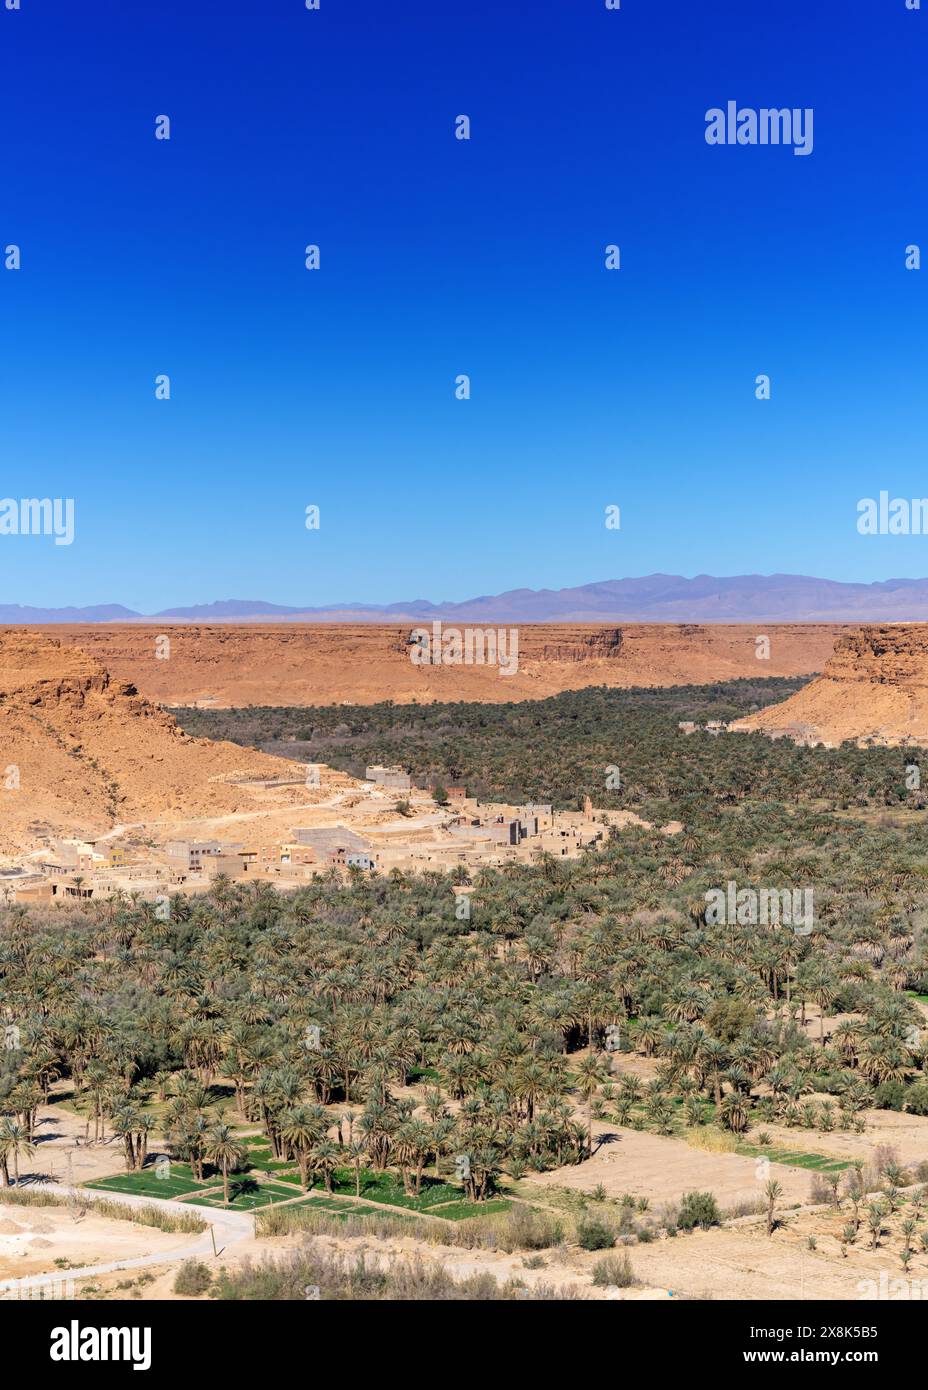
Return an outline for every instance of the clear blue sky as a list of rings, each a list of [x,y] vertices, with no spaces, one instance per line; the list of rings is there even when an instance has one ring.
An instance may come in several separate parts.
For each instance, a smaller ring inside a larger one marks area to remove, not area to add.
[[[662,570],[682,574],[790,571],[860,580],[928,574],[928,537],[858,537],[855,502],[884,488],[897,496],[927,496],[925,363],[928,253],[924,128],[928,11],[908,12],[903,0],[625,1],[616,13],[599,0],[326,0],[312,13],[298,0],[21,0],[21,11],[0,11],[0,244],[22,246],[22,270],[0,272],[0,495],[75,497],[77,534],[70,548],[36,537],[0,537],[0,601],[53,605],[119,601],[143,611],[235,595],[288,603],[452,599],[519,586],[554,587]],[[705,111],[732,98],[741,105],[814,108],[814,151],[706,145]],[[903,249],[922,243],[926,269],[906,272]],[[454,118],[465,112],[473,122],[470,142],[454,139]],[[621,245],[622,271],[604,270],[604,246]],[[321,245],[321,271],[304,270],[305,244]],[[154,400],[156,374],[171,374],[172,400]],[[472,400],[454,399],[456,374],[471,375]],[[755,400],[754,377],[771,375],[772,400]],[[172,140],[154,140],[155,116],[171,116]],[[322,530],[305,530],[304,507],[321,506]],[[621,506],[622,530],[605,530],[604,507]]]

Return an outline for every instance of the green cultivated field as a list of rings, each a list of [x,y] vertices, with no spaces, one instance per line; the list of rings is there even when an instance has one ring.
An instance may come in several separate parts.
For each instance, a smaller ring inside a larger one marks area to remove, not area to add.
[[[153,1166],[141,1172],[88,1181],[82,1185],[92,1190],[169,1199],[191,1192],[201,1186],[187,1164],[171,1162],[170,1175],[161,1179]],[[212,1186],[215,1178],[207,1184]]]
[[[378,1205],[404,1208],[412,1215],[423,1214],[454,1221],[502,1212],[510,1207],[504,1198],[475,1204],[463,1200],[460,1187],[425,1179],[419,1197],[406,1195],[400,1181],[390,1172],[379,1173],[363,1169],[361,1175],[361,1196],[365,1206],[345,1199],[355,1195],[355,1177],[353,1169],[338,1169],[333,1174],[333,1194],[325,1193],[323,1181],[317,1180],[310,1188],[311,1195],[294,1204],[319,1206],[327,1210],[359,1215],[374,1213]],[[201,1184],[195,1179],[189,1165],[172,1162],[169,1177],[159,1179],[153,1166],[141,1172],[88,1181],[84,1186],[102,1192],[169,1199],[180,1198],[187,1204],[220,1207],[224,1205],[221,1177],[213,1173]],[[299,1171],[276,1174],[272,1181],[258,1182],[255,1178],[236,1175],[230,1178],[231,1209],[248,1210],[295,1199],[300,1186]]]
[[[289,1199],[294,1195],[289,1189],[268,1183],[261,1185],[232,1180],[230,1184],[230,1201],[227,1208],[223,1199],[223,1190],[221,1185],[200,1196],[196,1196],[185,1199],[186,1204],[238,1210],[251,1210]]]
[[[740,1155],[752,1157],[766,1157],[770,1162],[802,1168],[821,1173],[840,1173],[854,1166],[852,1161],[830,1158],[824,1155],[795,1150],[776,1149],[768,1146],[763,1147],[747,1143],[738,1144],[736,1151]]]

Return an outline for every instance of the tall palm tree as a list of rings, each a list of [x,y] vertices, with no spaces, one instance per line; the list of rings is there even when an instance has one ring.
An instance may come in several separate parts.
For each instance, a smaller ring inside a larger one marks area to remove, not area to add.
[[[18,1185],[20,1176],[19,1169],[20,1157],[30,1158],[34,1155],[35,1147],[29,1137],[26,1127],[19,1122],[7,1116],[0,1123],[0,1154],[4,1162],[4,1170],[12,1157],[14,1176],[14,1185]]]
[[[722,1101],[721,1112],[721,1118],[724,1125],[735,1134],[742,1133],[748,1128],[748,1113],[744,1096],[739,1091],[735,1090],[725,1094]]]
[[[245,1151],[244,1146],[237,1140],[231,1127],[219,1121],[208,1134],[206,1142],[205,1155],[209,1162],[221,1169],[223,1180],[223,1195],[224,1205],[229,1206],[229,1171],[244,1163]]]
[[[299,1165],[301,1184],[304,1190],[308,1190],[309,1180],[310,1153],[325,1135],[326,1129],[326,1117],[322,1107],[304,1105],[284,1114],[279,1135],[295,1154]]]
[[[605,1063],[601,1057],[591,1052],[582,1059],[576,1070],[577,1087],[588,1106],[587,1122],[588,1144],[588,1157],[593,1155],[593,1134],[592,1125],[593,1100],[600,1086],[608,1080],[608,1073]]]
[[[325,1190],[330,1194],[333,1190],[333,1175],[341,1159],[341,1152],[336,1144],[329,1139],[325,1139],[314,1146],[310,1154],[310,1163],[314,1172],[318,1172],[322,1174]]]
[[[352,1163],[355,1175],[355,1196],[360,1198],[361,1166],[367,1156],[367,1148],[363,1142],[357,1139],[352,1139],[344,1150],[346,1158]]]

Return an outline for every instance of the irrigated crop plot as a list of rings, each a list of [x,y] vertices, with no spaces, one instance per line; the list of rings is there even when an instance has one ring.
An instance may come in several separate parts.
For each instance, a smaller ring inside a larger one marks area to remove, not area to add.
[[[201,1184],[195,1179],[189,1166],[181,1163],[171,1163],[169,1172],[160,1174],[154,1166],[139,1172],[113,1176],[109,1178],[92,1180],[84,1184],[88,1188],[101,1191],[170,1199],[195,1191]]]
[[[199,1195],[183,1198],[184,1204],[218,1207],[227,1207],[238,1210],[250,1210],[267,1206],[278,1202],[291,1200],[294,1194],[289,1189],[268,1183],[258,1184],[247,1180],[241,1181],[231,1180],[229,1186],[230,1198],[228,1204],[225,1203],[222,1186],[210,1186],[209,1190]]]

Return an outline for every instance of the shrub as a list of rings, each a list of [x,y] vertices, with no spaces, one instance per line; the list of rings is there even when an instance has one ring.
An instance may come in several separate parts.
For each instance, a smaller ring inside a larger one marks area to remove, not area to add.
[[[846,1088],[847,1082],[846,1076],[839,1071],[814,1073],[809,1079],[809,1084],[815,1092],[839,1096],[843,1094]]]
[[[328,1252],[311,1243],[276,1259],[265,1258],[260,1264],[246,1258],[235,1271],[221,1270],[210,1294],[220,1300],[292,1300],[305,1303],[309,1286],[317,1289],[320,1300],[389,1301],[549,1301],[582,1300],[583,1294],[572,1287],[558,1288],[538,1283],[527,1289],[519,1280],[500,1285],[489,1273],[476,1274],[464,1279],[454,1279],[442,1266],[426,1264],[419,1260],[399,1261],[386,1270],[366,1261],[364,1255],[344,1255]]]
[[[707,1229],[720,1223],[720,1214],[715,1198],[710,1192],[692,1192],[685,1194],[681,1202],[677,1219],[678,1229],[689,1231],[698,1226],[702,1229]]]
[[[505,1250],[521,1249],[530,1250],[541,1250],[560,1244],[563,1239],[563,1225],[557,1218],[535,1211],[526,1206],[515,1204],[506,1215],[505,1223],[500,1233],[500,1247]]]
[[[906,1101],[906,1092],[903,1083],[895,1080],[889,1080],[883,1082],[876,1088],[873,1099],[874,1108],[901,1111]]]
[[[921,1081],[911,1085],[906,1093],[906,1110],[913,1114],[921,1116],[928,1116],[928,1082]]]
[[[597,1262],[593,1267],[592,1280],[595,1287],[614,1287],[625,1288],[633,1286],[638,1282],[633,1272],[627,1252],[620,1255],[607,1256]]]
[[[592,1214],[583,1216],[578,1222],[576,1232],[577,1241],[584,1250],[592,1251],[611,1248],[616,1244],[616,1232],[612,1224],[604,1218]]]
[[[195,1297],[205,1293],[212,1283],[212,1273],[204,1263],[195,1259],[190,1259],[181,1264],[174,1282],[174,1292],[180,1295]]]
[[[732,1042],[743,1032],[755,1026],[755,1018],[753,1009],[749,1001],[733,997],[724,997],[713,1002],[706,1015],[706,1025],[709,1031],[728,1043]]]

